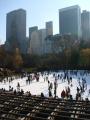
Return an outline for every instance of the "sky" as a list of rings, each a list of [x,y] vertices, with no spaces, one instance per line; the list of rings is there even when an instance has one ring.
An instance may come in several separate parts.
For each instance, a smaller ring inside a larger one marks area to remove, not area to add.
[[[45,28],[45,22],[49,21],[53,21],[53,30],[54,34],[58,34],[59,32],[59,9],[70,6],[75,5],[79,5],[81,9],[82,10],[86,10],[90,11],[90,0],[0,0],[0,44],[4,43],[6,39],[6,14],[11,11],[21,8],[25,9],[27,13],[27,17],[26,30],[26,35],[28,38],[29,34],[28,36],[29,31],[29,27],[36,26],[38,26],[39,29]]]

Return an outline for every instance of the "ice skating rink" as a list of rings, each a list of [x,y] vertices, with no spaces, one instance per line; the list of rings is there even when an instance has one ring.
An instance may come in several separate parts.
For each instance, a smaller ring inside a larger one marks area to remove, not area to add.
[[[6,78],[1,82],[0,83],[0,89],[5,88],[5,90],[9,90],[9,86],[13,87],[14,88],[12,89],[17,91],[17,85],[19,82],[20,86],[20,90],[23,89],[24,93],[28,91],[32,92],[31,93],[31,94],[36,95],[40,95],[42,91],[44,94],[44,95],[48,97],[49,96],[48,87],[48,80],[51,84],[52,82],[52,88],[51,93],[52,91],[52,96],[54,96],[54,81],[57,80],[57,84],[56,95],[60,98],[61,98],[61,94],[62,90],[68,89],[66,88],[69,87],[70,89],[70,93],[73,97],[73,99],[75,99],[77,90],[77,86],[79,88],[83,83],[83,78],[86,81],[84,89],[85,89],[85,92],[82,93],[81,96],[83,99],[88,98],[90,101],[90,95],[89,91],[90,87],[90,73],[88,73],[80,70],[77,72],[73,72],[73,73],[69,71],[68,72],[68,77],[72,77],[72,82],[68,84],[68,81],[66,77],[64,80],[65,73],[63,71],[55,72],[43,72],[43,73],[42,75],[39,71],[38,75],[39,73],[39,81],[37,82],[35,77],[33,73],[31,74],[32,76],[32,81],[28,82],[25,81],[29,78],[27,77],[19,78],[15,78],[13,75],[13,80],[11,81],[6,79]]]

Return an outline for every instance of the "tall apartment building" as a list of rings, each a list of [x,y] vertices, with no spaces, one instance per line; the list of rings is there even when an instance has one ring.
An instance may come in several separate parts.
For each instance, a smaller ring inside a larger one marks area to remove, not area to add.
[[[32,39],[34,39],[34,36],[36,36],[36,34],[34,35],[32,35],[33,33],[33,32],[37,33],[38,29],[38,27],[36,26],[32,26],[34,27],[30,27],[29,30],[29,35],[28,48],[28,53],[31,53],[31,45],[29,44],[32,44],[31,37],[31,36],[33,36]],[[37,32],[35,32],[35,31],[36,31]],[[37,38],[38,40],[38,37]],[[35,40],[33,40],[33,41],[34,41]]]
[[[77,5],[73,6],[60,9],[59,12],[59,32],[61,35],[70,34],[75,36],[79,38],[80,36],[81,38],[81,11],[79,6]]]
[[[38,54],[40,53],[39,50],[40,45],[39,38],[38,30],[34,31],[33,31],[31,35],[30,46],[30,52],[29,50],[30,54],[40,55]]]
[[[46,29],[40,29],[39,32],[40,45],[40,51],[41,55],[43,55],[45,51],[45,43],[46,33]]]
[[[19,10],[15,10],[13,11],[8,13],[6,19],[6,40],[5,47],[7,51],[11,51],[11,52],[13,51],[17,48],[19,48],[20,52],[24,54],[28,51],[27,50],[26,45],[27,47],[26,42],[26,11],[22,9],[17,9]]]
[[[45,42],[46,34],[46,29],[42,29],[34,31],[31,35],[30,46],[30,54],[43,55],[44,53]]]
[[[51,21],[47,22],[46,23],[46,36],[53,35],[53,22]]]
[[[90,38],[90,12],[85,10],[84,10],[81,15],[81,19],[82,31],[82,38],[85,40],[89,40]]]
[[[30,27],[29,30],[29,38],[31,41],[31,36],[33,32],[38,30],[38,27],[36,26],[32,26],[34,27]]]

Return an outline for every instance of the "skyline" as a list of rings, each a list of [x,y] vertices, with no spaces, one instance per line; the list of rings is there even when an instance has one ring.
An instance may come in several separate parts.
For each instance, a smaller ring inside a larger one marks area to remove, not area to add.
[[[27,14],[27,22],[26,29],[27,33],[26,31],[26,36],[29,36],[29,27],[36,26],[38,26],[39,29],[41,29],[45,28],[45,23],[49,21],[52,21],[53,23],[53,30],[54,34],[58,34],[59,32],[59,9],[60,9],[71,6],[75,5],[79,5],[81,9],[81,10],[85,10],[90,11],[89,4],[90,2],[85,2],[87,1],[83,0],[83,2],[80,0],[68,0],[70,1],[66,0],[56,0],[52,2],[52,0],[47,0],[43,1],[39,0],[38,1],[32,0],[27,0],[27,3],[26,0],[7,0],[9,1],[4,0],[0,0],[0,24],[1,22],[0,27],[0,39],[1,43],[4,43],[6,39],[6,14],[14,10],[19,9],[21,8],[26,10]]]

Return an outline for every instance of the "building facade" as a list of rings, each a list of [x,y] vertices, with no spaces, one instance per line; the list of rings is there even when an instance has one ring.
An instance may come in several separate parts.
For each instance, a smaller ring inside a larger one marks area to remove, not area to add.
[[[47,22],[46,23],[46,36],[53,35],[53,22],[51,21]]]
[[[30,46],[30,54],[37,55],[43,55],[45,50],[45,43],[46,33],[46,29],[42,29],[34,31],[33,32],[31,35]]]
[[[70,34],[68,35],[73,35],[79,38],[80,36],[81,38],[81,11],[79,6],[77,5],[69,7],[66,8],[63,8],[59,10],[59,32],[61,35]]]
[[[37,26],[34,26],[29,28],[29,41],[28,41],[28,53],[31,53],[31,45],[30,44],[32,44],[34,40],[32,42],[31,39],[33,39],[34,38],[34,35],[32,35],[34,31],[37,35],[38,27]],[[33,36],[32,38],[31,36]],[[38,36],[37,39],[38,39]],[[36,31],[36,32],[35,31]],[[36,35],[35,35],[36,36]],[[36,38],[36,37],[35,37]],[[31,41],[31,42],[30,42]]]
[[[30,54],[35,55],[39,55],[40,51],[39,49],[40,45],[39,38],[38,29],[37,31],[33,31],[32,35],[31,33],[30,47]]]
[[[31,36],[33,32],[38,30],[38,27],[36,26],[32,26],[34,27],[30,27],[29,30],[29,38],[31,41]]]
[[[46,33],[46,29],[41,29],[38,31],[39,33],[40,45],[39,49],[40,47],[40,52],[42,56],[45,52],[45,43]]]
[[[90,12],[85,10],[84,10],[81,15],[81,19],[82,31],[82,38],[85,40],[89,40],[90,38]]]
[[[45,54],[52,54],[53,52],[52,45],[53,47],[53,35],[51,36],[52,35],[48,36],[45,38]]]
[[[6,21],[6,41],[5,46],[6,50],[11,52],[15,50],[13,49],[19,48],[20,52],[24,54],[28,51],[27,50],[26,45],[27,47],[26,42],[26,11],[22,9],[17,9],[19,10],[15,10],[7,14]]]

